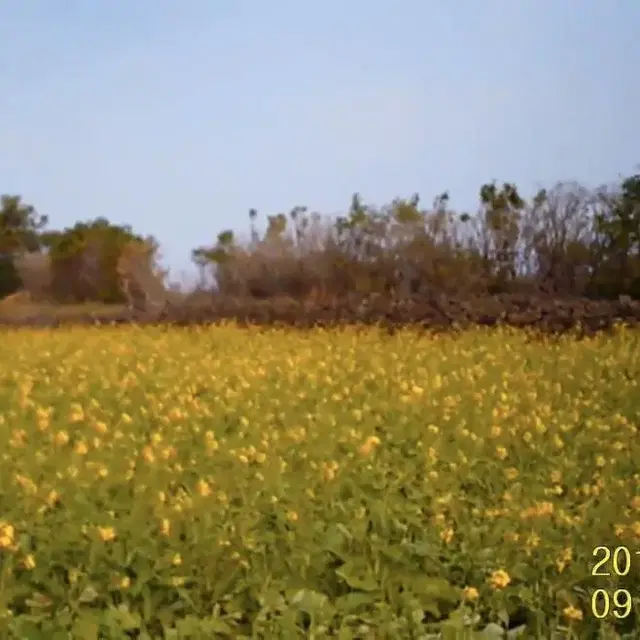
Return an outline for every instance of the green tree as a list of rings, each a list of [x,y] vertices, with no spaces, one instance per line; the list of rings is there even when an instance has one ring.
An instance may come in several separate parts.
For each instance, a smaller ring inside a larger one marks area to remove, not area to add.
[[[21,288],[21,281],[15,263],[16,258],[22,254],[36,251],[41,247],[40,233],[47,223],[47,216],[41,216],[32,205],[24,203],[20,195],[2,195],[0,199],[0,297],[12,294]]]
[[[488,246],[487,257],[493,267],[491,275],[495,289],[500,290],[506,286],[508,281],[516,279],[516,248],[519,236],[520,226],[520,218],[526,202],[519,195],[517,187],[511,183],[505,183],[499,189],[494,182],[483,185],[480,190],[480,199],[484,215],[484,222],[487,233]]]
[[[635,174],[624,179],[617,194],[611,200],[611,205],[598,215],[596,220],[597,228],[604,239],[604,251],[603,262],[600,266],[600,291],[611,295],[628,294],[640,297],[640,174]]]
[[[118,262],[125,248],[132,242],[142,243],[146,240],[134,233],[128,225],[114,225],[104,218],[99,218],[88,222],[80,222],[60,232],[48,233],[45,240],[48,246],[52,273],[52,286],[54,297],[63,302],[81,302],[94,301],[106,303],[119,303],[124,301],[118,270]]]

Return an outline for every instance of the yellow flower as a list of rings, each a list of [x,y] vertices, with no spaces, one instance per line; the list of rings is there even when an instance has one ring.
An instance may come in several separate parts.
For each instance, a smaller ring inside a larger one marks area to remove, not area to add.
[[[440,534],[440,538],[446,543],[444,544],[449,544],[453,538],[454,537],[454,533],[453,529],[449,527],[441,532]]]
[[[36,484],[29,477],[20,474],[16,474],[15,478],[17,483],[28,493],[35,494],[38,489]]]
[[[76,403],[71,405],[71,410],[69,416],[69,422],[81,422],[85,417],[84,410],[82,406]]]
[[[34,559],[33,555],[29,554],[24,558],[23,563],[24,568],[28,570],[35,568],[36,564],[35,557]]]
[[[38,408],[36,412],[37,416],[37,422],[39,431],[45,431],[49,427],[50,423],[50,414],[49,410],[41,409],[43,408]]]
[[[171,527],[170,520],[167,518],[163,518],[161,521],[160,526],[160,530],[163,535],[168,536],[170,533]]]
[[[510,467],[505,470],[505,474],[508,480],[512,481],[514,480],[518,477],[519,473],[518,469],[514,467]]]
[[[48,506],[52,507],[56,505],[59,501],[60,500],[60,496],[57,491],[53,490],[51,490],[48,495],[46,499],[46,502]]]
[[[500,460],[504,460],[508,457],[508,453],[506,448],[503,446],[498,446],[496,449],[496,455]]]
[[[466,586],[463,591],[463,598],[468,601],[476,601],[479,597],[479,591],[475,587],[471,586]]]
[[[532,532],[527,537],[525,540],[525,551],[527,555],[531,555],[532,550],[538,546],[540,542],[540,537],[536,533]]]
[[[0,521],[0,548],[10,549],[14,547],[14,543],[15,531],[13,525],[4,521]]]
[[[108,542],[113,541],[116,537],[116,533],[114,527],[98,527],[98,532],[99,536],[104,542]]]
[[[568,547],[564,549],[556,560],[556,565],[558,572],[562,573],[566,567],[571,561],[573,557],[573,552],[571,548]]]
[[[297,512],[292,510],[287,512],[287,519],[291,522],[295,522],[297,521],[299,517]]]
[[[175,566],[178,566],[182,564],[182,558],[180,554],[178,553],[177,553],[173,556],[172,560],[172,564]]]
[[[56,434],[54,438],[54,442],[59,446],[63,446],[69,442],[69,436],[67,432],[62,430],[61,430],[56,433]]]
[[[215,451],[219,449],[219,444],[215,437],[215,434],[211,431],[207,431],[205,434],[205,445],[207,450],[211,452]]]
[[[99,433],[104,434],[108,431],[108,427],[107,426],[104,422],[98,421],[92,424],[93,428]]]
[[[489,578],[489,584],[495,589],[503,589],[511,583],[511,578],[507,572],[503,570],[497,570],[493,571]]]
[[[204,480],[200,479],[196,485],[196,489],[199,495],[203,497],[207,497],[211,495],[211,488],[209,484]]]
[[[376,436],[369,436],[365,441],[359,448],[361,455],[365,456],[369,456],[373,451],[380,443],[380,439]]]
[[[88,448],[87,444],[83,441],[80,441],[76,444],[75,448],[75,452],[79,455],[84,455],[88,452]]]
[[[531,518],[538,517],[548,516],[554,513],[554,507],[553,503],[546,501],[536,502],[534,505],[523,510],[520,515],[523,520]]]
[[[572,605],[569,605],[563,609],[563,615],[568,619],[574,621],[579,621],[583,619],[583,614],[581,610],[577,608]]]
[[[323,471],[323,476],[326,481],[329,481],[334,479],[336,474],[334,470],[332,468],[326,467],[325,467]]]
[[[126,589],[130,587],[131,581],[131,579],[127,576],[123,576],[119,583],[119,587],[122,589]]]

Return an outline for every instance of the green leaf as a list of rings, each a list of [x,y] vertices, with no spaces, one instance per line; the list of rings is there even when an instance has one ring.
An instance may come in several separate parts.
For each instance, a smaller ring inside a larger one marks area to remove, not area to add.
[[[370,567],[363,562],[357,562],[352,560],[344,564],[336,570],[336,574],[350,587],[361,591],[373,591],[378,590],[379,586],[374,574]]]
[[[425,558],[435,556],[434,552],[435,550],[434,545],[428,542],[421,542],[412,544],[406,546],[414,555]]]
[[[141,623],[141,619],[139,614],[130,612],[125,605],[121,605],[117,608],[110,608],[107,612],[107,617],[111,622],[115,622],[118,628],[125,631],[131,631],[140,629]]]
[[[345,550],[345,545],[347,538],[347,534],[342,530],[343,526],[331,524],[327,528],[327,529],[322,536],[321,547],[342,559],[346,559]]]
[[[280,591],[275,589],[268,589],[260,594],[258,600],[263,610],[274,612],[283,611],[287,606],[286,601]]]
[[[500,625],[496,623],[490,623],[482,630],[481,637],[493,640],[501,639],[505,637],[505,632],[504,628]]]
[[[378,550],[381,555],[390,560],[397,563],[403,563],[405,560],[405,554],[397,547],[387,547],[381,546]]]
[[[207,618],[203,623],[202,630],[210,636],[214,634],[231,637],[237,637],[236,631],[227,623],[225,621],[218,618]]]
[[[300,610],[312,616],[314,616],[331,608],[328,596],[319,592],[307,589],[301,589],[293,596],[290,602]]]
[[[12,626],[13,637],[20,638],[20,640],[46,640],[45,634],[41,631],[36,623],[30,620],[21,619],[17,619]]]
[[[99,625],[94,616],[81,615],[81,617],[77,618],[73,625],[72,632],[73,636],[79,640],[98,640],[99,634]]]
[[[27,606],[37,609],[41,609],[50,607],[54,603],[51,599],[44,595],[37,592],[33,594],[32,593],[32,597],[26,600]]]
[[[504,627],[507,627],[509,623],[509,613],[506,608],[502,608],[497,612],[497,616],[499,620],[503,623]]]
[[[197,637],[202,631],[202,621],[196,617],[190,615],[176,622],[176,629],[180,638],[189,638],[195,636]]]
[[[78,602],[84,604],[88,604],[93,602],[100,596],[96,590],[92,585],[87,585],[83,590],[79,597]]]
[[[416,576],[409,579],[405,584],[407,588],[419,598],[421,602],[425,602],[438,601],[451,604],[458,604],[460,597],[458,590],[450,585],[446,579],[423,576]]]
[[[338,598],[335,603],[336,609],[341,613],[348,615],[353,614],[363,608],[370,608],[378,599],[378,594],[371,592],[367,593],[361,592],[354,592]]]

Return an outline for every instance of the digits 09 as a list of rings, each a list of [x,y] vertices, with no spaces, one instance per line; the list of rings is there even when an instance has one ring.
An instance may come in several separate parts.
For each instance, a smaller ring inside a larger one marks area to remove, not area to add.
[[[600,619],[606,618],[612,613],[617,619],[625,619],[631,614],[632,608],[632,598],[630,592],[625,589],[616,589],[611,596],[605,589],[597,589],[592,593],[591,604],[591,610],[595,618]]]

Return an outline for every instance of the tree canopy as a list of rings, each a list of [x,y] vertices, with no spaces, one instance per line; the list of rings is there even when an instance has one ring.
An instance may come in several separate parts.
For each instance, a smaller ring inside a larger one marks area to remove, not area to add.
[[[381,208],[367,205],[359,194],[354,194],[345,214],[332,219],[297,205],[290,212],[267,215],[264,233],[256,231],[257,209],[249,210],[249,241],[238,240],[238,230],[219,230],[213,243],[192,249],[192,257],[203,278],[214,282],[213,294],[266,298],[281,295],[297,298],[321,295],[338,297],[355,293],[397,296],[433,295],[440,293],[494,293],[518,291],[544,292],[557,295],[609,298],[623,295],[640,298],[640,173],[622,178],[616,187],[589,189],[574,183],[561,182],[526,199],[515,184],[490,182],[479,187],[477,211],[457,212],[451,208],[449,194],[445,191],[424,207],[418,194],[396,199]],[[159,243],[126,225],[117,225],[103,218],[79,222],[63,230],[49,229],[47,218],[17,195],[3,195],[0,200],[0,297],[23,289],[58,302],[123,302],[123,264],[162,278],[157,266]]]

